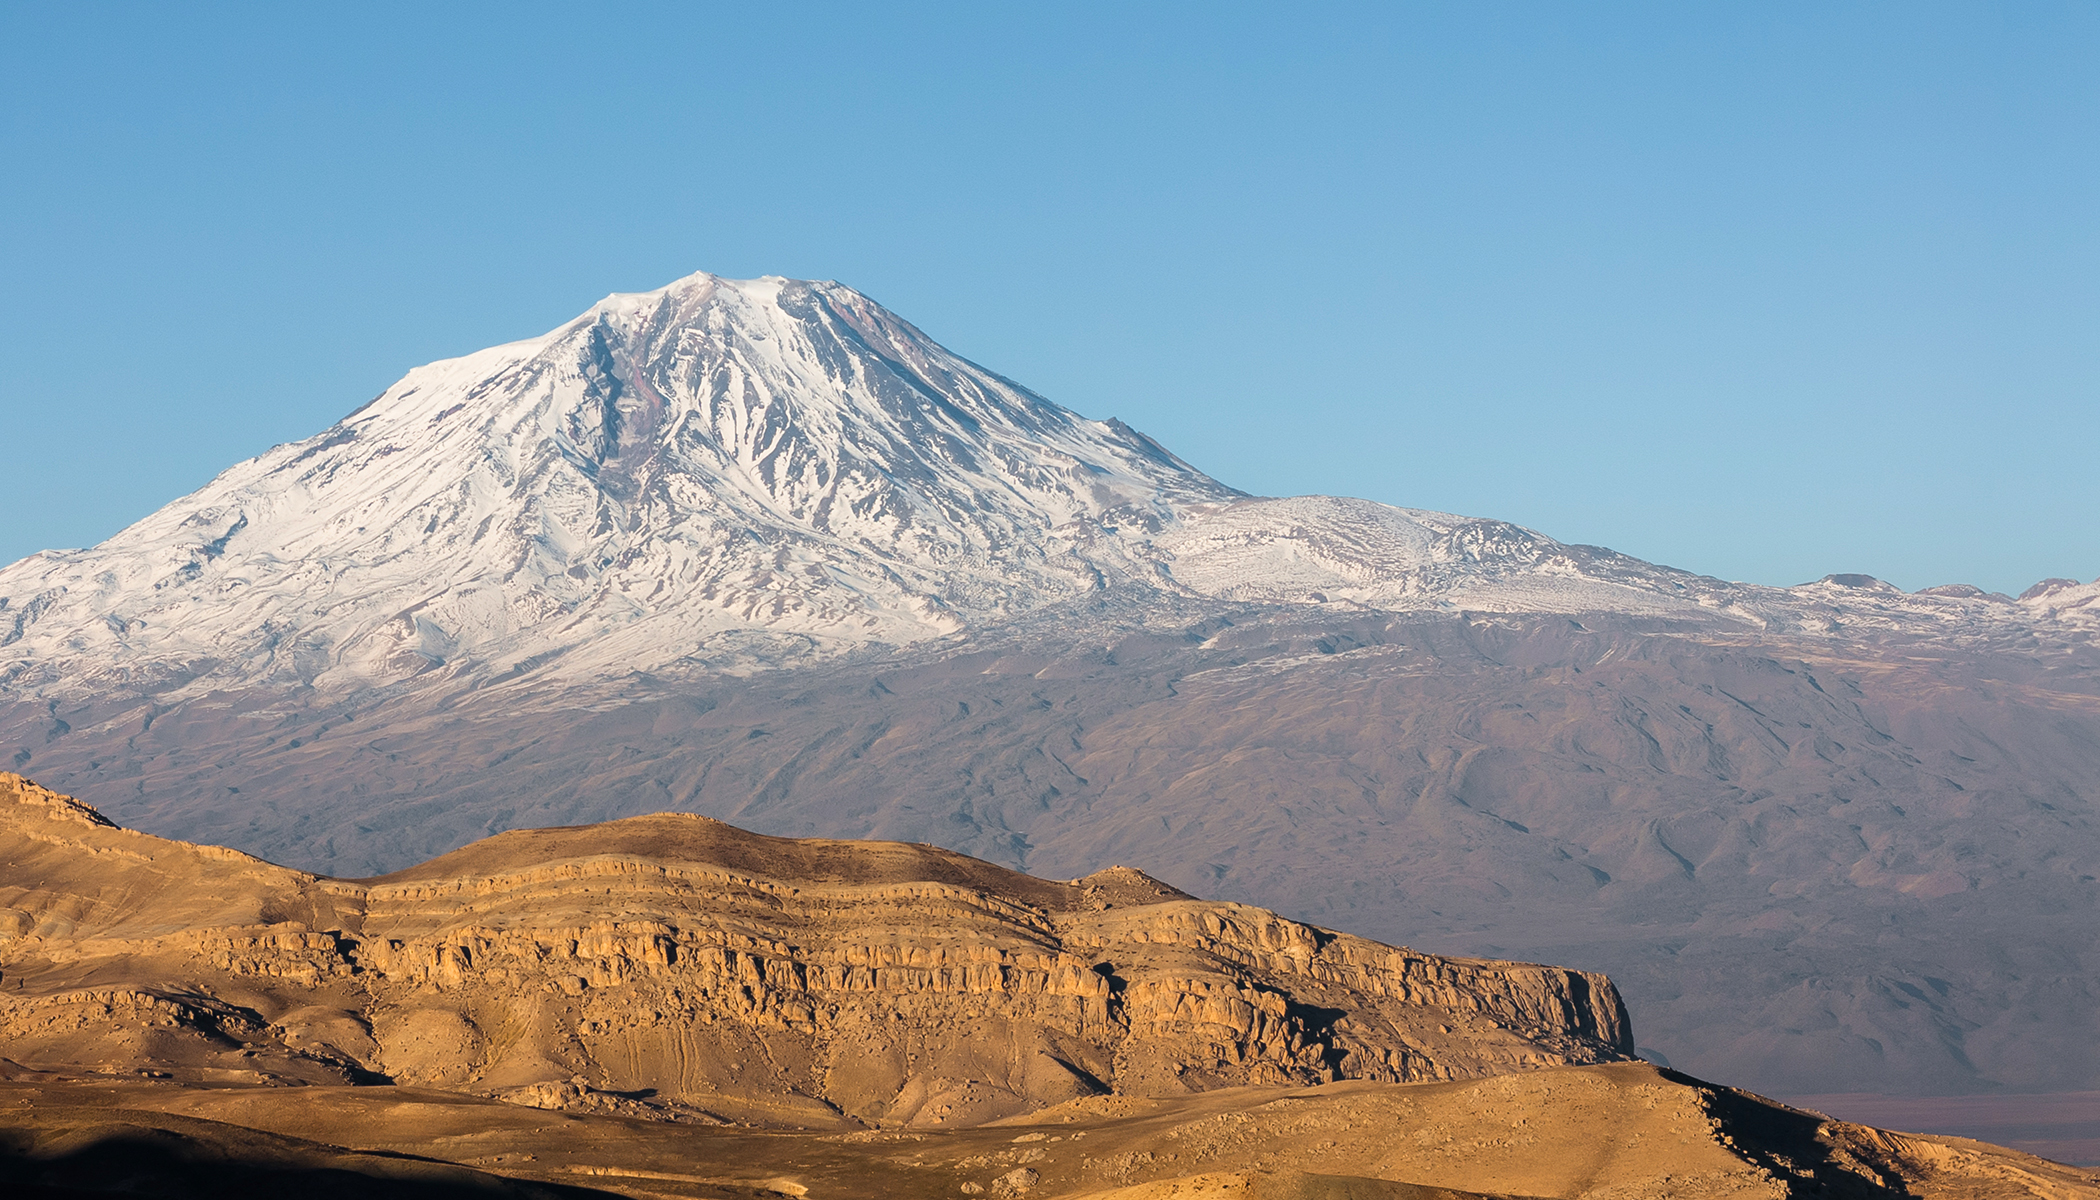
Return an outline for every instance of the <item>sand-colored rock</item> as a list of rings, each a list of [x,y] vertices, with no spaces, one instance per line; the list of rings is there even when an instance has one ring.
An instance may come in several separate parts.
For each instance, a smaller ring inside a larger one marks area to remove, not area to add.
[[[931,846],[777,839],[678,814],[499,835],[392,877],[326,880],[224,850],[143,836],[15,775],[0,782],[0,1189],[39,1194],[406,1196],[917,1197],[1312,1200],[1878,1196],[2094,1200],[2100,1176],[1977,1142],[1875,1130],[1804,1113],[1627,1059],[1627,1018],[1608,980],[1558,968],[1428,956],[1306,926],[1248,906],[1204,902],[1120,867],[1070,882],[1039,880]]]
[[[1040,880],[931,846],[768,838],[701,817],[665,813],[590,827],[508,832],[391,876],[357,882],[320,878],[238,854],[122,830],[88,807],[13,775],[0,775],[0,1019],[10,1058],[35,1067],[147,1072],[194,1082],[400,1083],[467,1091],[543,1108],[815,1128],[970,1126],[1097,1094],[1170,1095],[1233,1087],[1471,1079],[1524,1069],[1627,1059],[1633,1046],[1626,1015],[1608,979],[1553,967],[1429,956],[1323,930],[1241,904],[1203,902],[1122,867],[1070,882]]]
[[[1302,1088],[1237,1088],[1168,1097],[1091,1096],[1009,1121],[972,1128],[801,1132],[640,1122],[600,1113],[556,1112],[419,1087],[268,1087],[74,1079],[18,1071],[0,1085],[0,1189],[18,1183],[76,1184],[111,1154],[134,1153],[155,1134],[181,1135],[193,1159],[232,1164],[300,1187],[332,1168],[341,1195],[397,1196],[401,1174],[473,1173],[444,1196],[564,1188],[641,1198],[905,1200],[978,1196],[993,1200],[1471,1200],[1475,1197],[1659,1200],[1780,1197],[2089,1200],[2100,1196],[2100,1175],[1962,1139],[1895,1134],[1824,1119],[1637,1062],[1543,1069],[1479,1080],[1411,1085],[1348,1081]]]

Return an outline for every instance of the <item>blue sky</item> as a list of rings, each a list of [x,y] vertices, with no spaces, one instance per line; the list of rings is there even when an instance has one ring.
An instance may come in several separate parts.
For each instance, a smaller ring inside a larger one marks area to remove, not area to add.
[[[2032,0],[2021,4],[847,5],[0,5],[0,559],[99,540],[242,458],[322,429],[418,363],[545,331],[612,291],[652,288],[691,271],[835,278],[868,292],[956,350],[1091,416],[1121,416],[1225,481],[1261,494],[1336,493],[1504,519],[1688,569],[1778,585],[1854,570],[1913,587],[1961,580],[2015,592],[2042,576],[2100,576],[2100,5]]]

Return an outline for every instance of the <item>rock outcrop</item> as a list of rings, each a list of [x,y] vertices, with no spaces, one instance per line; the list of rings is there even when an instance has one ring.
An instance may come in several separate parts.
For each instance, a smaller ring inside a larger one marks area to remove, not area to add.
[[[931,846],[769,838],[698,816],[659,813],[595,826],[505,832],[404,872],[360,882],[322,878],[228,851],[121,830],[87,805],[0,773],[0,1028],[16,1062],[218,1081],[345,1083],[382,1079],[494,1095],[525,1104],[707,1122],[958,1127],[1021,1114],[1091,1094],[1172,1095],[1234,1086],[1450,1080],[1631,1057],[1628,1017],[1608,979],[1562,968],[1426,955],[1308,926],[1244,905],[1202,901],[1123,867],[1064,883],[1038,879]]]

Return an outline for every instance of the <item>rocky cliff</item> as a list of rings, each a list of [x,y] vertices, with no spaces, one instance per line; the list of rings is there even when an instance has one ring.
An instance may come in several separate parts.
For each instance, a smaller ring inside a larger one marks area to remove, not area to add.
[[[99,1069],[210,1082],[403,1082],[489,1094],[531,1105],[686,1120],[801,1125],[967,1126],[1098,1093],[1170,1095],[1246,1085],[1461,1080],[1534,1067],[1624,1060],[1633,1048],[1626,1013],[1608,979],[1562,968],[1429,956],[1305,925],[1250,906],[1201,901],[1124,867],[1054,883],[929,846],[769,838],[690,814],[655,814],[595,826],[506,832],[404,872],[359,882],[316,877],[216,847],[170,841],[118,828],[88,805],[0,773],[0,1021],[10,1058],[31,1066]]]

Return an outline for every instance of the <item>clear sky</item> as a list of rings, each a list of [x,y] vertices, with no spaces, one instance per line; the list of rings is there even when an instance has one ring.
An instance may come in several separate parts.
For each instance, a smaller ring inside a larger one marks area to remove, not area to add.
[[[94,542],[267,446],[318,432],[418,363],[545,331],[612,291],[650,289],[688,272],[835,278],[871,294],[956,350],[1090,416],[1121,416],[1226,482],[1264,495],[1327,492],[1504,519],[1688,569],[1777,585],[1853,570],[1914,587],[1960,580],[2015,592],[2042,576],[2100,576],[2100,6],[2090,2],[1228,5],[1224,4],[130,5],[0,2],[0,557]]]

